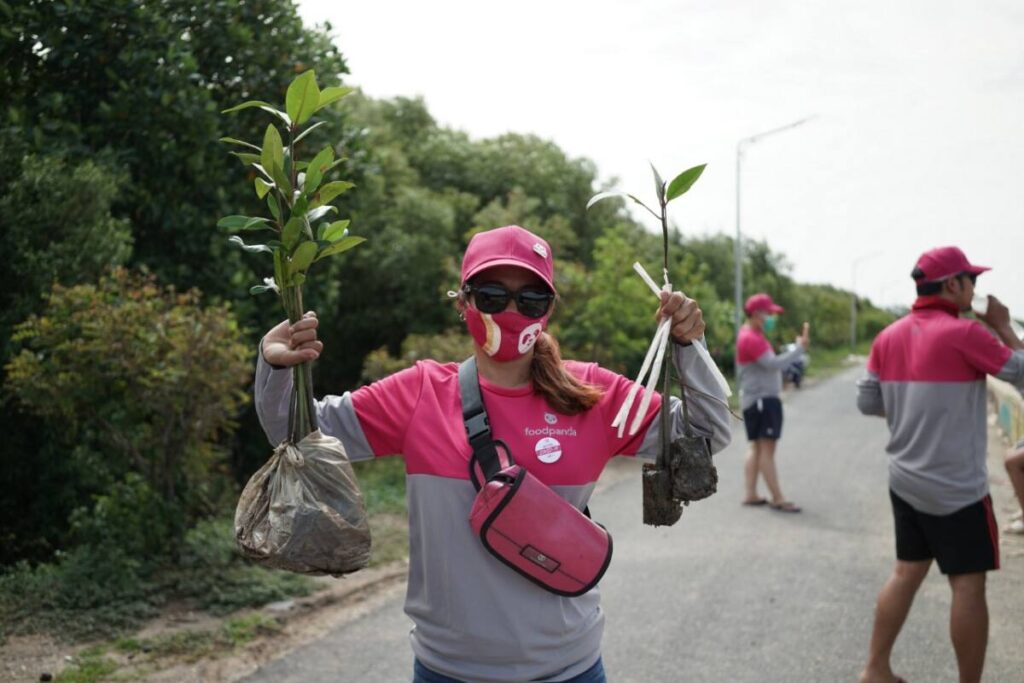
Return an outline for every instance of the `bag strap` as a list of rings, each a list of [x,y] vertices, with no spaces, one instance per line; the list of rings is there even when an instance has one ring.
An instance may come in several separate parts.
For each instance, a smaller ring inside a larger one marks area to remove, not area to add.
[[[483,482],[478,481],[477,465],[485,482],[492,480],[503,468],[513,464],[511,453],[505,444],[499,440],[492,440],[489,421],[480,390],[475,357],[470,357],[459,365],[459,380],[462,414],[468,441],[473,451],[470,461],[470,479],[479,491]],[[499,444],[506,455],[504,464],[498,449]]]
[[[462,413],[468,440],[473,451],[469,467],[471,480],[478,491],[483,484],[478,480],[477,467],[478,465],[485,481],[490,481],[505,467],[515,464],[510,451],[504,442],[492,439],[489,421],[480,391],[475,357],[471,357],[460,364],[458,373],[462,406]],[[504,452],[507,462],[503,464],[497,447],[499,444]],[[592,518],[587,505],[582,512],[588,518]]]

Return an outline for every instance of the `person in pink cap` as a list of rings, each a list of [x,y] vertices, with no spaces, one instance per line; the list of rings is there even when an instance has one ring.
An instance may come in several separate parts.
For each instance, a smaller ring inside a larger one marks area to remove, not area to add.
[[[994,375],[1024,389],[1024,344],[1012,334],[1008,309],[992,296],[983,319],[992,330],[960,314],[970,311],[976,278],[990,268],[972,264],[958,247],[946,246],[922,253],[912,272],[918,295],[909,314],[887,327],[874,339],[865,376],[858,384],[857,408],[864,414],[885,417],[891,436],[888,444],[890,497],[894,519],[896,555],[894,570],[878,596],[868,658],[860,678],[862,683],[901,681],[891,669],[891,652],[917,591],[934,561],[948,578],[952,594],[950,633],[962,682],[981,681],[988,635],[986,572],[999,568],[998,531],[988,490],[985,376]]]
[[[744,307],[747,319],[739,332],[736,345],[736,361],[738,369],[741,407],[750,448],[745,463],[745,497],[742,502],[749,506],[769,505],[772,509],[782,512],[800,512],[800,507],[785,498],[780,486],[775,461],[776,444],[781,437],[783,414],[780,396],[783,384],[781,371],[800,358],[809,345],[809,325],[806,321],[793,349],[777,356],[765,334],[775,330],[777,316],[785,311],[767,293],[757,293],[748,298]],[[759,477],[764,479],[771,498],[766,500],[758,494],[757,485]]]
[[[341,440],[353,461],[401,453],[405,459],[409,536],[409,573],[405,610],[414,625],[411,634],[414,683],[558,681],[589,683],[605,682],[600,646],[604,620],[597,587],[578,597],[560,597],[537,586],[488,553],[467,520],[476,493],[469,475],[470,448],[461,410],[457,364],[425,361],[357,390],[316,402],[320,430]],[[659,397],[651,403],[638,433],[620,436],[611,425],[633,382],[595,364],[562,360],[556,340],[545,331],[557,298],[551,246],[539,236],[515,225],[478,233],[470,240],[463,259],[455,305],[473,340],[480,387],[494,439],[506,443],[516,462],[578,508],[583,510],[606,463],[615,455],[657,458]],[[729,442],[731,432],[726,398],[692,344],[704,344],[704,322],[698,304],[680,293],[663,294],[658,317],[671,317],[674,361],[695,390],[689,402],[691,422],[716,453]],[[318,357],[323,348],[314,313],[292,326],[286,320],[265,334],[257,361],[256,410],[272,445],[286,435],[291,374],[285,367]],[[672,397],[673,433],[682,434],[681,403]]]

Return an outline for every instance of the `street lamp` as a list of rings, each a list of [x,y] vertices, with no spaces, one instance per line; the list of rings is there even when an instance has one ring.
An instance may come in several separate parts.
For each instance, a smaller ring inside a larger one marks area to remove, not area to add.
[[[856,292],[856,271],[859,264],[874,257],[879,255],[881,251],[873,251],[862,255],[853,260],[851,264],[851,306],[850,329],[850,355],[855,354],[856,349],[857,302],[858,298]]]
[[[741,202],[741,164],[743,156],[744,147],[755,143],[766,137],[787,131],[803,124],[814,117],[805,117],[795,122],[741,139],[737,144],[736,153],[736,238],[734,244],[735,303],[734,323],[737,337],[742,321],[741,315],[743,303],[742,261]],[[738,376],[738,362],[737,364],[737,378]]]

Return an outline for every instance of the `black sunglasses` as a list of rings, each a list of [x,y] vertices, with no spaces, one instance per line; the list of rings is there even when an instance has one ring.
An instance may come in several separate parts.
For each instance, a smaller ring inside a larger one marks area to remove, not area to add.
[[[485,283],[480,285],[472,284],[466,284],[462,290],[467,294],[472,294],[475,307],[483,313],[492,314],[500,313],[506,309],[510,299],[515,301],[518,311],[529,318],[541,318],[548,312],[555,297],[554,293],[541,286],[533,285],[527,285],[513,292],[500,283]]]

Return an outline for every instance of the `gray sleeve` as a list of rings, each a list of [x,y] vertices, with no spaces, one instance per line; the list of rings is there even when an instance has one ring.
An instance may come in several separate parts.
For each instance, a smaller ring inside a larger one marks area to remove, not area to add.
[[[863,415],[879,416],[885,417],[885,408],[878,375],[869,371],[865,377],[858,381],[857,386],[857,407]]]
[[[289,405],[292,387],[292,368],[276,369],[265,361],[260,347],[257,363],[255,383],[255,406],[260,423],[272,446],[276,446],[287,438],[288,430]],[[330,394],[315,402],[320,431],[341,441],[351,461],[373,459],[374,454],[362,429],[351,400],[350,391],[340,396]]]
[[[1024,350],[1015,350],[1002,368],[996,375],[997,378],[1008,382],[1019,388],[1024,389]]]
[[[784,353],[777,355],[771,350],[767,351],[758,358],[755,363],[762,368],[772,370],[782,370],[787,367],[792,363],[800,359],[804,352],[803,348],[798,345],[796,347]]]
[[[717,382],[712,372],[692,347],[672,343],[673,359],[679,376],[683,378],[687,387],[687,402],[692,430],[709,441],[711,453],[718,453],[730,443],[732,435],[729,410],[727,398]],[[651,424],[637,453],[638,457],[652,459],[657,457],[659,447],[660,429],[659,419],[655,419]],[[671,434],[673,439],[681,436],[685,433],[681,400],[675,396],[670,397]],[[703,338],[693,343],[706,344]]]

